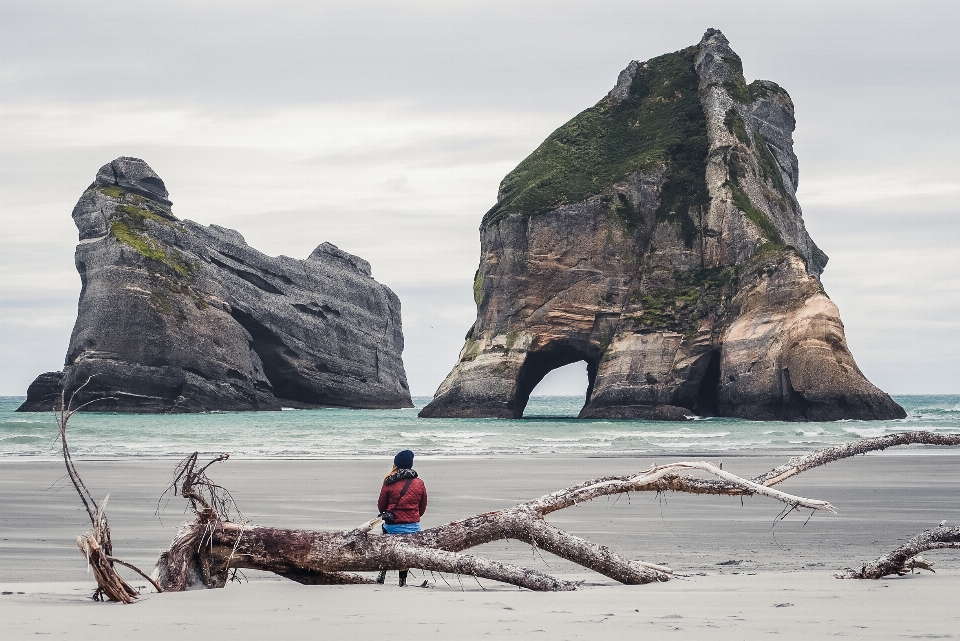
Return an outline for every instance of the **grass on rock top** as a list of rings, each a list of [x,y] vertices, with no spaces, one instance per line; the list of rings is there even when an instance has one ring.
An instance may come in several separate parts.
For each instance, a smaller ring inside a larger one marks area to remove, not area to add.
[[[150,236],[148,232],[148,221],[173,228],[174,222],[148,209],[131,204],[118,204],[111,219],[111,231],[118,241],[132,248],[146,258],[168,267],[181,277],[189,277],[197,267],[186,260],[181,252]],[[117,197],[103,189],[100,190],[110,196]],[[123,198],[125,194],[121,191],[118,197]]]
[[[500,200],[484,217],[482,226],[493,224],[512,214],[535,216],[565,204],[581,202],[600,193],[635,172],[651,171],[666,163],[670,180],[664,188],[659,218],[686,216],[690,206],[706,203],[705,170],[707,151],[706,123],[698,95],[698,77],[693,66],[696,46],[654,58],[638,69],[625,100],[617,105],[607,98],[586,110],[555,131],[502,182]]]

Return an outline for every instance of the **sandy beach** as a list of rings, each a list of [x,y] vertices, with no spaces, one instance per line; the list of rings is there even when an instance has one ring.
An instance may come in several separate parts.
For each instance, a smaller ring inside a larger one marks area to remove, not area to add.
[[[29,460],[0,462],[0,591],[0,636],[6,640],[48,635],[74,639],[185,638],[222,634],[254,639],[276,634],[346,638],[400,628],[419,638],[541,636],[545,638],[595,638],[607,634],[649,632],[683,638],[752,638],[774,634],[791,638],[837,635],[877,638],[960,636],[960,611],[954,605],[960,589],[960,556],[951,551],[925,553],[936,565],[937,573],[873,581],[835,580],[833,572],[871,560],[939,521],[960,522],[960,456],[917,452],[853,458],[807,472],[779,486],[785,491],[834,503],[839,515],[795,513],[773,526],[782,506],[770,499],[644,494],[598,501],[551,515],[551,523],[637,559],[670,565],[678,579],[658,585],[622,586],[554,557],[539,558],[528,546],[500,542],[473,549],[474,553],[586,582],[575,593],[539,594],[472,578],[414,573],[416,585],[426,580],[428,589],[398,588],[393,572],[385,586],[307,587],[249,571],[247,582],[212,591],[144,596],[136,605],[97,604],[86,598],[96,587],[72,541],[89,526],[72,487],[64,485],[62,462]],[[310,529],[348,529],[371,517],[385,462],[370,460],[230,460],[213,471],[213,477],[231,491],[245,515],[257,524]],[[418,459],[416,466],[431,492],[424,527],[507,506],[593,477],[641,471],[655,462],[647,458]],[[83,460],[77,466],[95,496],[111,495],[108,508],[116,556],[149,570],[185,516],[180,498],[157,504],[177,461],[169,460]],[[724,469],[748,477],[785,461],[785,457],[722,457]],[[655,461],[694,459],[718,462],[718,458],[679,456]],[[147,583],[130,575],[134,586]]]

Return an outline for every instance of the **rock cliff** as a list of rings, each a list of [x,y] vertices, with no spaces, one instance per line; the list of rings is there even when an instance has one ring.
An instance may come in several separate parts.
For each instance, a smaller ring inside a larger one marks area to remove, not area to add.
[[[818,280],[828,259],[807,234],[797,200],[798,162],[793,152],[794,108],[788,93],[771,81],[744,82],[741,62],[721,32],[710,29],[698,45],[644,62],[630,62],[607,97],[558,129],[502,181],[496,203],[481,221],[481,261],[473,286],[479,312],[456,364],[421,417],[521,417],[531,391],[551,369],[586,360],[589,384],[581,417],[676,419],[696,414],[783,420],[881,419],[905,416],[903,409],[864,378],[848,349],[838,311]]]
[[[143,160],[120,158],[102,167],[72,212],[81,239],[74,258],[82,283],[77,319],[62,372],[43,373],[31,385],[21,411],[49,411],[64,388],[68,395],[93,376],[77,401],[114,397],[89,405],[89,411],[188,412],[215,410],[275,410],[284,407],[340,406],[362,408],[412,407],[401,355],[404,346],[398,296],[372,278],[370,264],[328,243],[320,244],[306,260],[267,256],[250,247],[238,232],[213,225],[208,227],[174,217],[164,183]]]

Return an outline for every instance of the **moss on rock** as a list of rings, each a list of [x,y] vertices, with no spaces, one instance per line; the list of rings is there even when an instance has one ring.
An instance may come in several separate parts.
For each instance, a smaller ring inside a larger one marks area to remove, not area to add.
[[[636,331],[674,331],[688,337],[696,333],[700,320],[722,312],[724,305],[733,297],[739,268],[729,266],[723,267],[673,271],[672,279],[673,285],[655,292],[638,293],[631,299],[642,306],[642,313],[625,316],[635,323]]]
[[[756,143],[755,147],[757,154],[758,162],[763,178],[770,181],[783,199],[790,200],[784,183],[782,174],[779,165],[770,150],[766,141],[760,133],[756,131],[755,136]]]
[[[483,298],[483,275],[482,270],[478,268],[475,274],[473,288],[473,292],[475,303],[479,307]]]
[[[113,186],[100,186],[96,187],[100,192],[112,198],[118,199],[122,199],[125,195],[125,191],[120,187],[115,185]]]
[[[111,231],[119,242],[132,248],[146,258],[166,266],[181,277],[188,278],[197,270],[198,265],[186,260],[182,253],[174,248],[169,248],[166,244],[150,235],[148,221],[168,227],[177,227],[173,221],[151,210],[130,204],[121,204],[116,207],[111,218]]]
[[[743,189],[737,184],[732,182],[727,182],[730,188],[732,193],[734,203],[747,217],[752,222],[758,227],[769,241],[779,246],[783,245],[782,238],[768,215],[753,205],[749,197]]]
[[[742,118],[736,110],[732,108],[727,111],[724,119],[724,123],[729,133],[735,135],[737,139],[747,147],[751,146],[752,142],[746,129],[746,126]]]
[[[635,172],[653,171],[663,165],[668,165],[669,180],[663,191],[660,216],[689,217],[689,207],[708,202],[705,184],[705,162],[708,148],[705,117],[698,97],[698,78],[693,65],[697,47],[690,48],[651,59],[638,68],[625,99],[619,102],[605,99],[580,114],[554,132],[501,183],[499,200],[484,217],[482,226],[493,224],[512,214],[536,216],[564,204],[581,202],[596,195]]]

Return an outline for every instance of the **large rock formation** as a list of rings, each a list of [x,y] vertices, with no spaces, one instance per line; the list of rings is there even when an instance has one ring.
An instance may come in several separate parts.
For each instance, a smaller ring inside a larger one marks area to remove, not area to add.
[[[65,388],[68,395],[93,377],[76,402],[111,396],[88,407],[89,411],[190,412],[213,410],[274,410],[282,407],[340,406],[362,408],[412,407],[401,356],[403,343],[398,296],[372,278],[369,263],[324,242],[305,260],[267,256],[247,245],[240,233],[214,225],[208,227],[174,217],[164,183],[142,159],[120,158],[101,168],[94,183],[85,191],[72,213],[81,238],[74,257],[82,282],[78,313],[63,371],[43,374],[31,385],[21,411],[49,411]]]
[[[795,112],[789,94],[771,81],[744,82],[741,62],[720,32],[710,29],[698,45],[644,62],[630,62],[607,97],[557,130],[501,182],[497,203],[484,217],[481,226],[481,263],[473,286],[479,313],[456,364],[421,417],[520,417],[532,390],[552,368],[586,360],[589,384],[581,417],[678,419],[692,414],[791,420],[880,419],[905,416],[903,409],[864,378],[848,349],[838,311],[818,279],[828,259],[806,233],[796,195],[799,165],[791,147]]]

